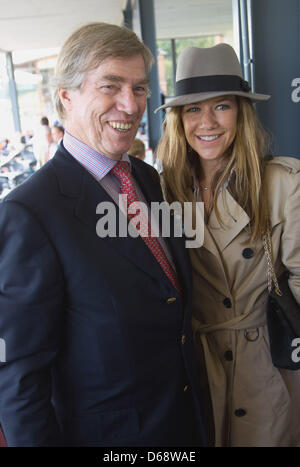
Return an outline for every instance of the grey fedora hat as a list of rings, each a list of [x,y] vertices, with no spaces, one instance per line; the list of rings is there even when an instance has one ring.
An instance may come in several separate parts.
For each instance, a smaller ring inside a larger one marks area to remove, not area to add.
[[[243,78],[241,66],[234,50],[230,45],[222,43],[215,46],[208,48],[188,47],[183,50],[179,57],[176,74],[175,97],[171,99],[165,104],[157,108],[156,111],[170,107],[181,106],[198,102],[221,95],[236,95],[246,97],[255,101],[267,100],[271,97],[270,95],[260,94],[250,92],[250,86]]]

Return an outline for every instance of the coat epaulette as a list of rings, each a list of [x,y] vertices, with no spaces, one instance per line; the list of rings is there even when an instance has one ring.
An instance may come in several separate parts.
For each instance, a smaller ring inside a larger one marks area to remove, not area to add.
[[[275,156],[268,161],[268,164],[274,164],[279,165],[283,167],[289,171],[289,172],[296,173],[300,172],[300,159],[296,158],[297,157],[283,156]]]

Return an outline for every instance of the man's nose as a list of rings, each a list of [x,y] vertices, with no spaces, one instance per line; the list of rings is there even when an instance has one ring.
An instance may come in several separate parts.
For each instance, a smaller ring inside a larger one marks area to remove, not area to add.
[[[118,97],[116,106],[118,110],[125,112],[129,115],[131,115],[135,114],[138,110],[137,99],[132,89],[126,89],[119,94]]]

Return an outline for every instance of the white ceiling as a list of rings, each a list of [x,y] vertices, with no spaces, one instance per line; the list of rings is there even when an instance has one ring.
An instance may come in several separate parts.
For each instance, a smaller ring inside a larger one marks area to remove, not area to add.
[[[126,0],[51,0],[47,1],[43,0],[0,0],[0,49],[8,51],[30,49],[54,48],[61,46],[65,39],[78,27],[88,22],[97,21],[102,21],[110,23],[121,24],[123,19],[122,9],[126,4]]]
[[[121,25],[123,21],[123,15],[122,10],[126,7],[127,0],[0,0],[0,48],[4,51],[27,51],[30,56],[45,56],[39,49],[51,49],[46,55],[57,52],[57,49],[74,30],[87,22],[96,21],[102,21]],[[232,0],[155,0],[156,35],[160,39],[167,38],[213,34],[223,34],[226,40],[228,34],[232,34]],[[33,54],[32,49],[36,49]]]

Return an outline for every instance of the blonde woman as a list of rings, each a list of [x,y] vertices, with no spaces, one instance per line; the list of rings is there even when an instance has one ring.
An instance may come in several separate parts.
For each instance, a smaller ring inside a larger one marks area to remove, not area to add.
[[[156,154],[162,165],[165,195],[168,201],[203,201],[205,210],[204,243],[201,248],[190,249],[193,272],[194,292],[193,321],[196,346],[204,349],[214,415],[216,446],[300,446],[300,373],[275,368],[271,360],[265,310],[267,293],[267,264],[263,244],[264,236],[270,231],[275,270],[278,277],[285,268],[290,272],[289,287],[300,305],[300,161],[290,157],[268,158],[268,139],[257,117],[253,103],[267,99],[271,96],[251,93],[248,84],[242,77],[242,71],[234,50],[226,43],[206,49],[189,47],[183,51],[179,59],[176,80],[176,97],[160,108],[171,107],[166,117],[164,133]]]

